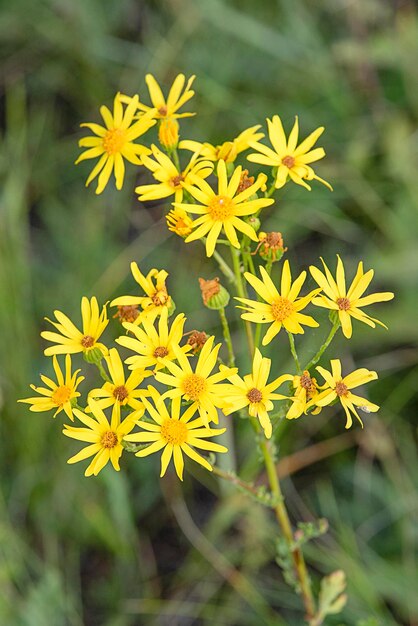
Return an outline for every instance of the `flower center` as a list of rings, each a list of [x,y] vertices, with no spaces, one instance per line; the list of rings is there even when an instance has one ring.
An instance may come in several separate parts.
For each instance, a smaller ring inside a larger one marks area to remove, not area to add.
[[[282,158],[282,164],[286,166],[286,167],[290,169],[294,166],[295,162],[295,158],[292,156],[288,155]]]
[[[168,111],[166,106],[162,106],[158,109],[158,113],[162,116],[166,116]]]
[[[210,201],[208,205],[208,210],[209,214],[213,221],[224,221],[230,217],[234,215],[234,204],[230,197],[224,196],[220,196],[218,195],[213,197]]]
[[[256,388],[253,388],[248,391],[247,396],[247,397],[251,403],[258,403],[262,401],[263,397],[262,392]]]
[[[163,290],[158,290],[151,298],[152,301],[155,306],[164,306],[167,302],[169,298],[167,291]]]
[[[103,138],[103,148],[109,155],[113,155],[120,152],[124,145],[126,140],[126,132],[122,129],[112,129],[108,130]]]
[[[125,386],[121,385],[123,386],[118,386],[114,388],[113,393],[113,395],[117,401],[122,402],[129,396],[129,393]]]
[[[342,310],[346,311],[350,309],[350,302],[348,298],[344,297],[341,297],[337,299],[336,302],[340,310]]]
[[[63,385],[56,388],[51,397],[52,402],[58,406],[61,406],[67,402],[70,398],[71,394],[71,390],[68,386]]]
[[[101,438],[101,444],[103,448],[108,448],[106,449],[114,448],[118,443],[118,437],[116,433],[110,430],[104,433]]]
[[[181,184],[184,180],[184,179],[183,175],[179,174],[179,175],[172,177],[169,181],[170,186],[171,186],[174,188],[181,188]]]
[[[347,387],[342,380],[338,382],[337,382],[335,387],[335,391],[339,397],[348,395],[349,391]]]
[[[301,377],[300,378],[300,383],[301,387],[307,390],[311,389],[312,383],[312,379],[307,371],[304,371]]]
[[[177,445],[181,445],[187,441],[188,431],[186,424],[178,420],[166,419],[163,423],[161,427],[161,436],[168,444]]]
[[[139,315],[138,307],[135,305],[118,305],[117,309],[117,313],[112,318],[118,318],[122,322],[129,322],[133,323]]]
[[[281,297],[271,304],[271,311],[273,316],[276,321],[281,322],[290,316],[294,311],[294,307],[292,302],[286,298]]]
[[[88,335],[85,335],[81,340],[81,345],[85,348],[90,348],[94,345],[95,341],[95,340],[92,336]]]
[[[167,348],[163,346],[158,346],[160,347],[156,347],[153,353],[153,356],[156,358],[162,358],[166,357],[169,353],[169,352]]]
[[[198,375],[194,374],[189,374],[182,382],[182,390],[184,394],[188,396],[191,400],[196,401],[203,395],[206,390],[206,380],[202,377]]]

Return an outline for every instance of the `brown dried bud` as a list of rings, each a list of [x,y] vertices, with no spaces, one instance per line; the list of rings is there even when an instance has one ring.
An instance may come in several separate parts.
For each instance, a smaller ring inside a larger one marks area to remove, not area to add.
[[[117,311],[113,318],[118,318],[121,323],[126,322],[134,323],[140,314],[137,305],[122,305],[117,307]]]
[[[220,284],[218,277],[208,280],[199,277],[199,283],[202,295],[203,302],[205,306],[211,309],[219,310],[224,308],[228,305],[230,298],[228,291]]]
[[[199,353],[209,337],[204,331],[193,330],[183,336],[188,336],[187,345],[190,345],[192,347],[192,351],[195,355]]]

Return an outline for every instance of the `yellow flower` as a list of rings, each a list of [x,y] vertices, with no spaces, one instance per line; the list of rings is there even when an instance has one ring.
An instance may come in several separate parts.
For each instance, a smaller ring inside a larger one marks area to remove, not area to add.
[[[224,401],[219,392],[219,382],[226,379],[228,375],[236,373],[238,369],[224,367],[221,371],[211,375],[212,371],[216,364],[221,343],[213,347],[214,337],[212,336],[205,343],[200,353],[194,371],[192,368],[189,359],[178,346],[173,345],[173,350],[179,365],[169,361],[164,361],[165,367],[169,370],[170,374],[158,372],[155,375],[156,380],[174,389],[165,392],[164,397],[176,398],[183,397],[187,401],[191,401],[197,409],[206,426],[210,420],[218,424],[218,417],[217,408],[223,408]]]
[[[179,148],[190,150],[211,161],[217,161],[221,159],[228,163],[234,162],[239,154],[249,148],[251,143],[257,142],[264,137],[264,133],[257,132],[261,125],[257,125],[246,129],[239,134],[236,138],[231,141],[224,142],[223,144],[215,146],[207,142],[203,143],[191,140],[184,140],[179,143]]]
[[[316,368],[326,381],[328,388],[323,391],[310,401],[308,406],[313,405],[320,407],[328,405],[335,400],[339,399],[345,411],[347,419],[345,428],[349,428],[352,424],[352,420],[351,413],[355,414],[363,427],[363,423],[355,408],[356,406],[368,413],[379,411],[379,406],[370,402],[364,398],[354,395],[350,390],[378,378],[377,372],[361,368],[342,378],[340,359],[331,360],[331,367],[332,371],[330,372],[319,366]]]
[[[291,399],[293,402],[286,415],[286,419],[294,419],[299,417],[304,413],[306,413],[308,406],[312,406],[311,400],[314,402],[319,393],[316,379],[311,377],[308,371],[306,370],[300,375],[293,376],[293,380],[292,383],[295,390],[294,395]],[[317,414],[321,411],[321,407],[315,407],[312,411],[313,414]]]
[[[283,326],[290,334],[304,334],[303,325],[314,327],[320,325],[311,317],[300,313],[320,290],[315,290],[303,297],[298,297],[306,277],[306,271],[302,272],[292,285],[291,273],[289,262],[286,260],[283,266],[281,281],[281,294],[277,289],[264,267],[260,266],[262,281],[248,272],[243,275],[253,288],[267,303],[263,303],[245,298],[235,298],[246,306],[240,307],[248,311],[241,315],[242,319],[256,323],[272,323],[262,340],[262,345],[267,345],[279,332]]]
[[[179,139],[179,124],[176,119],[170,118],[165,118],[160,120],[159,126],[158,137],[160,144],[168,151],[172,151],[177,147]]]
[[[18,400],[20,402],[31,404],[30,410],[36,412],[41,412],[55,409],[54,417],[63,410],[72,421],[73,419],[71,400],[81,396],[77,389],[78,385],[84,380],[84,376],[78,376],[80,369],[76,370],[72,375],[71,370],[71,357],[68,353],[65,358],[65,378],[55,355],[53,357],[53,366],[56,376],[57,382],[41,374],[40,376],[42,381],[48,388],[44,387],[36,387],[34,384],[29,386],[42,397],[34,397]]]
[[[192,232],[193,228],[193,220],[189,217],[184,209],[178,208],[174,208],[166,215],[166,219],[167,225],[169,230],[173,232],[179,236],[185,238]]]
[[[286,396],[274,392],[284,381],[293,379],[293,376],[285,374],[279,377],[267,384],[271,366],[271,360],[263,357],[257,348],[253,360],[252,373],[241,378],[237,373],[227,377],[232,385],[222,385],[221,393],[226,405],[222,412],[228,415],[245,407],[248,406],[248,411],[250,416],[258,418],[265,434],[266,438],[270,438],[272,434],[272,425],[268,414],[274,407],[272,400],[286,399]]]
[[[152,108],[140,102],[136,102],[137,109],[153,115],[156,119],[173,118],[181,118],[195,115],[195,113],[178,113],[177,111],[187,102],[193,97],[195,92],[190,88],[195,78],[194,75],[190,77],[185,87],[185,77],[182,73],[176,77],[169,92],[166,100],[160,87],[155,79],[151,74],[147,74],[145,78],[148,87]],[[131,103],[132,98],[122,95],[121,100],[126,103]]]
[[[393,292],[381,292],[362,297],[374,275],[374,271],[370,270],[365,273],[363,271],[363,263],[359,262],[356,275],[347,292],[346,289],[345,272],[341,258],[337,255],[338,259],[335,280],[322,258],[325,274],[314,266],[310,266],[310,272],[315,280],[324,292],[312,300],[314,305],[337,311],[345,338],[352,338],[352,328],[351,317],[360,321],[374,328],[376,324],[386,327],[383,323],[360,310],[363,307],[378,302],[388,301],[394,298]]]
[[[55,332],[45,331],[41,332],[41,336],[45,339],[56,343],[57,345],[46,348],[44,353],[47,357],[56,354],[71,354],[81,352],[87,354],[94,349],[100,350],[104,356],[107,352],[106,345],[97,342],[108,324],[106,309],[106,305],[104,305],[100,313],[97,300],[94,296],[90,300],[86,297],[82,297],[81,308],[83,329],[82,333],[67,316],[58,310],[54,311],[57,322],[44,318],[49,322],[60,332]]]
[[[166,308],[161,314],[158,323],[158,330],[150,319],[146,318],[142,321],[143,328],[131,323],[123,323],[125,329],[133,334],[137,338],[122,336],[115,340],[117,343],[137,353],[137,355],[129,357],[125,360],[131,370],[142,369],[149,367],[155,367],[155,372],[165,366],[166,361],[171,361],[177,359],[172,346],[179,346],[183,333],[184,324],[186,319],[183,314],[178,314],[173,321],[170,330],[168,326],[168,314]],[[183,353],[189,352],[192,348],[192,346],[187,345],[180,348]]]
[[[145,372],[143,368],[137,369],[126,379],[121,358],[116,348],[109,349],[109,355],[105,357],[108,368],[110,374],[111,382],[105,382],[101,388],[92,389],[89,393],[89,398],[91,397],[97,401],[97,405],[103,410],[118,402],[121,406],[129,406],[138,412],[139,417],[143,414],[144,410],[143,403],[138,399],[143,397],[147,392],[143,389],[137,389],[145,377],[150,375],[150,372]]]
[[[207,178],[213,170],[213,166],[211,162],[207,161],[197,161],[197,155],[193,156],[184,170],[179,170],[171,159],[154,145],[152,145],[152,151],[156,161],[144,155],[142,161],[145,166],[153,172],[153,176],[159,183],[139,186],[134,190],[139,194],[139,200],[144,201],[160,199],[175,195],[175,202],[180,202],[183,198],[183,188],[187,185],[192,184],[193,177]]]
[[[138,106],[138,96],[134,96],[124,112],[119,93],[114,100],[113,115],[106,106],[101,106],[100,111],[105,123],[105,127],[95,123],[85,123],[80,126],[89,128],[97,137],[85,137],[79,140],[79,146],[89,148],[76,159],[76,165],[84,160],[99,157],[101,157],[86,181],[86,186],[100,174],[95,194],[100,194],[106,186],[113,171],[115,176],[116,187],[119,191],[122,187],[125,171],[124,158],[135,165],[141,165],[140,157],[149,153],[149,149],[142,145],[133,143],[136,139],[156,123],[150,115],[144,115],[132,124],[134,114]]]
[[[110,460],[113,467],[116,471],[120,471],[119,460],[123,451],[122,440],[134,427],[137,422],[137,413],[132,413],[121,422],[120,417],[120,403],[114,403],[110,423],[96,401],[90,398],[88,404],[93,417],[77,409],[73,409],[75,416],[87,427],[76,427],[65,425],[63,433],[67,436],[90,444],[68,460],[70,464],[83,460],[95,455],[85,472],[85,476],[97,475]]]
[[[143,309],[143,313],[139,315],[135,321],[135,325],[141,323],[146,316],[152,321],[165,309],[169,311],[173,308],[173,303],[171,298],[168,294],[165,282],[169,274],[164,270],[153,269],[145,276],[141,273],[136,262],[132,262],[130,266],[132,274],[135,280],[142,288],[147,296],[121,296],[115,299],[111,302],[111,306],[125,306],[140,305]]]
[[[175,469],[179,478],[183,481],[183,472],[184,464],[183,453],[210,471],[212,471],[212,467],[206,459],[197,452],[194,448],[215,452],[227,452],[227,448],[219,444],[206,440],[208,438],[223,434],[226,429],[211,429],[204,426],[204,422],[201,417],[191,420],[197,410],[195,405],[190,406],[181,415],[181,397],[174,398],[171,404],[171,412],[168,411],[162,397],[154,387],[148,387],[154,406],[146,399],[144,399],[146,410],[155,423],[142,421],[137,424],[147,432],[132,433],[123,438],[127,441],[148,444],[145,448],[137,452],[135,456],[144,457],[164,449],[161,458],[161,470],[160,477],[164,476],[171,458],[173,457]]]
[[[251,147],[259,152],[252,153],[247,157],[249,161],[265,165],[269,165],[277,168],[275,187],[280,188],[284,186],[289,176],[294,182],[310,190],[312,188],[304,181],[316,179],[332,190],[330,184],[316,175],[314,171],[308,164],[323,158],[326,154],[323,148],[311,149],[324,130],[324,127],[319,127],[312,133],[298,146],[298,117],[296,116],[293,128],[287,141],[280,117],[276,114],[271,120],[267,119],[269,136],[273,149],[258,142],[252,142]]]
[[[240,193],[236,194],[240,183],[242,167],[236,168],[229,182],[226,169],[225,161],[220,160],[217,167],[218,181],[218,191],[216,192],[202,179],[195,176],[191,177],[194,186],[185,185],[185,189],[202,204],[176,204],[173,206],[181,208],[190,213],[200,215],[194,222],[195,231],[187,237],[186,242],[194,241],[207,235],[206,247],[207,257],[212,256],[219,236],[223,227],[226,236],[234,247],[239,248],[240,246],[235,229],[245,234],[254,241],[258,241],[257,235],[252,227],[239,218],[253,214],[263,208],[272,204],[274,200],[266,198],[247,200],[252,196],[265,184],[266,178],[265,174],[260,174],[256,182]]]

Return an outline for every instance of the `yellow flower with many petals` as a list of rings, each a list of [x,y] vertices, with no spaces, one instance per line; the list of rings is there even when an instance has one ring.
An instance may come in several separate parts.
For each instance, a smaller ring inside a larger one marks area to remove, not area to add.
[[[283,326],[290,334],[304,334],[303,325],[317,328],[319,324],[310,316],[300,313],[320,290],[316,289],[303,297],[298,297],[306,277],[306,271],[302,272],[292,285],[291,271],[289,263],[286,259],[283,267],[281,281],[281,294],[277,289],[264,267],[260,266],[261,280],[248,272],[244,273],[245,278],[266,303],[256,301],[244,298],[235,298],[246,306],[240,307],[248,311],[241,315],[242,319],[256,323],[272,323],[262,340],[262,345],[267,345],[279,332]]]
[[[122,336],[115,340],[117,343],[137,353],[136,355],[127,358],[125,362],[131,370],[142,369],[149,367],[154,367],[156,371],[164,367],[167,360],[174,361],[176,357],[172,346],[179,346],[183,333],[184,324],[186,319],[183,314],[178,314],[173,321],[170,330],[168,324],[168,315],[167,310],[162,312],[158,322],[158,330],[151,320],[146,318],[142,322],[143,328],[131,323],[123,323],[124,328],[136,337]],[[180,348],[184,353],[191,351],[192,346],[187,345]]]
[[[131,271],[135,280],[142,288],[147,296],[121,296],[115,299],[111,302],[111,306],[128,306],[139,305],[143,308],[143,312],[135,319],[135,324],[140,324],[146,316],[153,321],[164,310],[172,310],[174,305],[172,299],[168,294],[165,282],[169,273],[164,270],[151,269],[145,277],[141,272],[136,262],[131,262]]]
[[[179,145],[179,149],[186,149],[198,154],[204,158],[213,161],[217,161],[221,159],[228,163],[234,162],[240,153],[250,148],[250,144],[258,141],[264,137],[264,133],[257,132],[261,125],[257,125],[246,129],[239,134],[236,138],[231,141],[227,141],[219,145],[213,145],[207,142],[203,143],[191,140],[182,140]]]
[[[54,312],[57,322],[44,318],[49,322],[60,332],[42,331],[41,336],[45,339],[58,345],[47,347],[44,352],[47,357],[56,354],[70,354],[82,352],[86,355],[94,349],[100,350],[104,356],[108,352],[106,346],[98,341],[108,324],[108,321],[105,304],[100,312],[97,300],[94,296],[90,300],[86,297],[82,297],[81,307],[83,331],[80,331],[66,315],[56,309]]]
[[[109,349],[109,355],[105,359],[109,372],[111,381],[106,381],[101,388],[92,389],[89,393],[89,398],[91,397],[97,401],[97,405],[103,410],[118,402],[122,406],[129,406],[138,412],[139,417],[143,414],[144,408],[140,400],[147,392],[143,389],[137,389],[145,377],[150,375],[150,372],[145,372],[144,369],[137,369],[126,379],[121,358],[116,348]]]
[[[294,419],[300,417],[302,414],[307,412],[308,406],[312,407],[312,403],[319,393],[316,379],[311,377],[308,371],[306,370],[300,375],[294,376],[292,383],[295,391],[293,397],[291,398],[293,402],[286,415],[286,419]],[[313,407],[315,408],[311,411],[313,414],[317,414],[321,411],[321,407]]]
[[[211,375],[212,371],[216,364],[221,343],[213,347],[214,337],[212,336],[205,343],[200,353],[194,371],[186,354],[177,346],[173,344],[173,350],[179,365],[169,361],[164,361],[164,365],[170,373],[157,372],[155,376],[156,380],[174,389],[164,392],[164,397],[176,398],[183,397],[187,401],[191,401],[193,406],[197,408],[206,426],[210,420],[218,424],[218,417],[217,408],[224,408],[224,401],[219,392],[219,382],[237,372],[237,368],[231,368],[223,367],[221,371]]]
[[[173,232],[179,236],[184,238],[188,236],[193,230],[193,220],[189,217],[184,209],[178,208],[173,208],[166,216],[166,220],[168,229]]]
[[[256,233],[252,227],[241,219],[244,216],[252,215],[261,209],[272,204],[274,200],[266,198],[248,200],[265,184],[266,178],[265,174],[260,174],[256,182],[237,195],[237,191],[241,181],[242,167],[237,167],[228,183],[225,161],[220,160],[217,167],[218,181],[218,189],[216,193],[205,180],[194,176],[190,177],[194,185],[185,185],[185,189],[202,204],[173,204],[177,208],[181,208],[189,213],[201,215],[193,221],[195,230],[185,239],[186,243],[207,236],[206,247],[207,257],[212,256],[219,236],[223,228],[227,238],[235,248],[239,248],[240,244],[237,237],[236,230],[242,232],[254,241],[258,241]]]
[[[227,377],[231,385],[222,385],[221,393],[226,405],[222,412],[228,415],[243,408],[248,406],[249,416],[258,418],[263,429],[266,437],[270,438],[272,434],[272,425],[268,413],[273,410],[274,406],[272,401],[277,400],[286,399],[286,396],[274,392],[284,381],[293,379],[293,376],[285,374],[277,378],[268,384],[267,383],[271,367],[271,360],[263,357],[257,348],[253,360],[252,373],[241,378],[237,373]]]
[[[68,417],[73,421],[72,406],[71,401],[81,395],[77,390],[78,385],[84,380],[84,376],[78,376],[80,369],[71,374],[71,357],[68,353],[65,358],[65,378],[55,355],[53,357],[53,366],[55,373],[57,382],[41,374],[40,376],[42,381],[47,387],[36,387],[34,384],[29,386],[41,396],[17,400],[19,402],[31,404],[30,410],[36,412],[55,410],[54,417],[60,412],[64,410]]]
[[[351,318],[356,319],[374,328],[377,323],[387,329],[383,323],[361,311],[362,307],[375,303],[392,300],[395,295],[391,292],[381,292],[363,296],[374,275],[374,271],[370,270],[364,273],[363,268],[363,263],[359,262],[356,274],[351,285],[347,290],[346,285],[344,265],[338,254],[338,259],[335,280],[322,258],[325,274],[314,266],[310,266],[310,272],[324,293],[313,299],[312,304],[337,311],[345,338],[352,338],[352,327]]]
[[[163,449],[161,460],[161,470],[160,477],[164,476],[171,458],[173,458],[176,472],[179,478],[183,480],[184,454],[210,471],[212,471],[212,467],[206,459],[194,449],[196,448],[213,452],[227,452],[227,447],[207,440],[209,438],[223,434],[226,429],[212,429],[205,426],[202,417],[192,419],[197,410],[194,404],[181,413],[181,398],[177,397],[173,399],[169,413],[162,397],[155,388],[149,386],[149,392],[152,398],[154,406],[148,400],[144,399],[146,410],[155,423],[144,421],[139,422],[138,426],[146,432],[133,433],[123,437],[127,441],[149,445],[136,453],[137,457],[144,457]]]
[[[151,145],[154,160],[146,156],[142,158],[143,165],[153,172],[153,177],[158,181],[158,184],[141,185],[134,190],[139,196],[139,201],[147,201],[165,198],[174,195],[176,202],[181,202],[183,198],[183,190],[186,185],[192,184],[194,177],[206,178],[213,172],[213,164],[209,161],[197,161],[197,155],[193,156],[184,170],[179,170],[171,159],[154,145]]]
[[[247,157],[249,161],[277,168],[275,187],[280,188],[284,186],[287,181],[288,177],[296,183],[310,190],[312,189],[305,181],[316,179],[332,190],[328,182],[317,176],[309,164],[325,157],[325,152],[323,148],[311,149],[324,130],[324,127],[317,128],[297,147],[299,129],[297,115],[291,132],[287,141],[280,117],[276,114],[271,120],[267,119],[269,136],[273,149],[258,142],[252,142],[251,147],[259,152],[252,153]]]
[[[195,92],[190,88],[196,76],[191,76],[185,87],[185,77],[182,73],[176,77],[170,89],[167,99],[165,98],[161,89],[153,75],[147,74],[145,78],[148,87],[150,98],[152,103],[152,107],[146,105],[141,102],[137,102],[136,107],[141,111],[152,114],[156,119],[189,117],[195,115],[195,113],[178,113],[178,110],[193,97]],[[121,100],[126,103],[131,103],[132,98],[121,94]]]
[[[336,399],[340,401],[345,411],[347,419],[345,428],[349,428],[352,424],[352,412],[363,426],[363,422],[357,412],[355,407],[358,407],[367,413],[371,412],[375,412],[379,410],[379,406],[370,402],[366,399],[352,393],[351,390],[373,380],[377,380],[378,376],[376,372],[363,368],[358,369],[342,378],[341,363],[339,359],[331,360],[331,373],[318,365],[316,369],[324,378],[328,387],[311,400],[308,406],[313,405],[319,407],[323,407],[328,405]]]
[[[116,471],[120,471],[119,460],[123,451],[122,440],[137,424],[138,416],[135,411],[120,422],[120,403],[114,403],[110,423],[97,402],[90,398],[88,402],[92,416],[74,408],[74,414],[86,427],[76,427],[65,425],[63,432],[68,437],[91,444],[84,448],[78,453],[70,458],[67,462],[71,464],[84,460],[94,455],[93,459],[85,471],[85,476],[97,475],[110,460],[113,467]]]
[[[96,194],[101,194],[108,182],[113,171],[118,191],[122,188],[125,172],[124,158],[135,165],[141,165],[140,157],[151,152],[143,145],[133,143],[135,139],[142,135],[157,122],[149,115],[144,115],[138,120],[133,123],[133,118],[138,106],[138,96],[134,96],[124,112],[119,93],[114,100],[113,114],[106,106],[102,106],[100,111],[106,126],[93,123],[85,123],[80,126],[88,127],[97,137],[85,137],[79,140],[79,146],[89,148],[76,159],[76,164],[85,160],[100,157],[98,162],[90,174],[86,182],[86,186],[99,175]]]

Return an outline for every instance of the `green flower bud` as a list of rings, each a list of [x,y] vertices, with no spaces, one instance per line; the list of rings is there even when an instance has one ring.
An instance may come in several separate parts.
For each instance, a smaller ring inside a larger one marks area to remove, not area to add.
[[[85,361],[89,363],[96,364],[100,363],[103,357],[103,353],[100,348],[96,347],[94,347],[90,349],[83,352],[83,357]]]
[[[199,282],[204,305],[209,309],[218,310],[225,308],[228,305],[230,298],[228,291],[221,285],[218,278],[207,280],[199,278]]]

